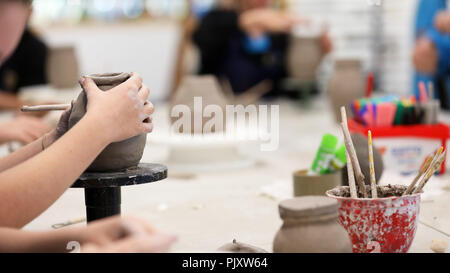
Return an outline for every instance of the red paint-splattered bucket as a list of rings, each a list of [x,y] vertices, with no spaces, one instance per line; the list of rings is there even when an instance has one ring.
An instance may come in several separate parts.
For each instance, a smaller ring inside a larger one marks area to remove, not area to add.
[[[331,190],[326,192],[326,195],[339,201],[339,223],[346,229],[352,243],[352,248],[354,253],[366,253],[370,252],[387,253],[406,253],[409,249],[415,236],[420,208],[420,194],[409,195],[398,197],[394,196],[385,198],[372,199],[341,197],[334,195]]]

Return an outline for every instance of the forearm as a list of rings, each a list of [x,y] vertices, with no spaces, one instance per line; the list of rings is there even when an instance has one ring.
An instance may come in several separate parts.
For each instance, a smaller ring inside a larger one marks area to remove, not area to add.
[[[74,241],[81,243],[80,232],[76,228],[61,229],[56,231],[40,232],[30,232],[7,228],[0,228],[0,253],[56,253],[67,252],[71,251],[66,249],[69,242]]]
[[[0,159],[0,173],[19,164],[36,155],[42,151],[43,149],[42,145],[44,144],[44,147],[48,148],[53,141],[55,137],[55,131],[53,131],[46,135],[44,141],[43,140],[44,136],[29,144],[25,146],[11,154]],[[0,139],[1,141],[1,136]]]
[[[97,122],[86,116],[80,122],[50,147],[27,161],[7,170],[0,174],[0,226],[15,227],[22,227],[30,221],[39,215],[60,197],[66,189],[70,187],[79,176],[91,163],[101,151],[105,148],[108,143],[107,139],[102,131],[96,127]]]
[[[21,107],[22,105],[22,101],[15,95],[0,91],[0,109],[17,109]]]

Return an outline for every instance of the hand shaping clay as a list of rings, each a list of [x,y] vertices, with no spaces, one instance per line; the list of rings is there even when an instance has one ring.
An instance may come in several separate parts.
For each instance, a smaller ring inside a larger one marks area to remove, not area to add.
[[[128,168],[137,166],[140,161],[141,160],[146,143],[146,134],[142,134],[120,142],[112,143],[105,148],[88,168],[87,171],[94,172],[120,171]],[[86,76],[93,80],[102,91],[107,91],[126,81],[131,75],[128,73],[115,73],[113,74],[97,74]],[[71,114],[69,118],[69,128],[71,128],[86,114],[87,98],[86,94],[83,89],[73,106]]]

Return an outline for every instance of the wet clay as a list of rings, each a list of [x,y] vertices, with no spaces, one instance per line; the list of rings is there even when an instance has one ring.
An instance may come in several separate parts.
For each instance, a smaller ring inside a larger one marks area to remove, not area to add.
[[[407,188],[407,186],[405,185],[389,185],[391,184],[384,186],[377,186],[377,192],[378,198],[398,197],[402,196],[402,195]],[[330,194],[339,197],[350,198],[350,189],[347,185],[342,187],[337,187],[329,191]],[[366,186],[365,189],[368,195],[368,198],[372,198],[371,195],[371,190],[370,186]]]
[[[304,196],[282,201],[279,205],[279,213],[283,223],[276,235],[273,244],[273,249],[275,253],[346,253],[351,252],[351,246],[349,238],[345,230],[338,222],[338,202],[330,198],[323,196]]]
[[[146,134],[142,134],[120,142],[112,143],[105,148],[87,169],[87,171],[94,172],[121,171],[128,168],[137,166],[142,157],[146,142]],[[126,81],[131,75],[128,73],[114,73],[112,74],[97,74],[86,76],[93,80],[102,91],[107,91]],[[69,118],[69,128],[71,128],[86,114],[87,98],[86,94],[83,90],[79,95],[73,107],[72,112]]]

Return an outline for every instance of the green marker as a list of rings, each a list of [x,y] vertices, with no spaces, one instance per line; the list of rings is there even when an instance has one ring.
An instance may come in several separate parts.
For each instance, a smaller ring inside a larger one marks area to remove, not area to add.
[[[329,168],[330,162],[334,157],[335,149],[339,139],[335,136],[330,134],[325,134],[322,139],[322,141],[311,168],[312,171],[318,174],[324,174],[329,173]]]

